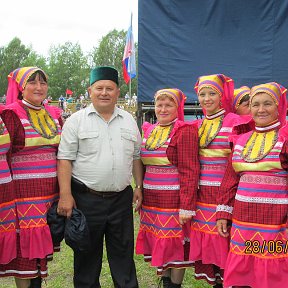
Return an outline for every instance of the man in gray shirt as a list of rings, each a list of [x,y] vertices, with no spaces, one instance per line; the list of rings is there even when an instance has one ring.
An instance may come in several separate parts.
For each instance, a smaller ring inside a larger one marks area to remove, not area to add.
[[[134,249],[133,216],[132,201],[136,204],[135,210],[139,210],[142,202],[142,189],[143,169],[140,156],[141,137],[136,122],[129,113],[120,109],[115,106],[120,93],[118,85],[118,72],[114,68],[101,66],[92,70],[90,74],[90,86],[88,90],[92,102],[90,106],[75,113],[67,119],[63,129],[58,155],[58,175],[60,190],[60,198],[58,206],[58,213],[69,218],[72,212],[72,208],[77,207],[85,214],[90,232],[91,248],[88,252],[74,251],[74,288],[101,288],[99,280],[102,265],[103,243],[105,237],[108,260],[113,281],[115,287],[128,288],[138,287],[133,257]],[[130,185],[133,174],[136,186],[133,197],[133,191]]]

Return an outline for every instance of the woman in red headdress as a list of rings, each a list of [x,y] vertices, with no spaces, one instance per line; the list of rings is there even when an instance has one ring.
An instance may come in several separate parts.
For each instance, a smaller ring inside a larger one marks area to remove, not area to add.
[[[36,67],[23,67],[12,71],[8,76],[8,87],[6,101],[7,105],[1,114],[11,138],[11,146],[8,152],[8,162],[11,169],[13,184],[13,199],[16,208],[14,218],[17,233],[13,249],[14,253],[10,260],[0,264],[0,276],[14,276],[18,287],[25,288],[30,287],[41,287],[41,278],[47,277],[47,257],[53,253],[53,245],[49,227],[47,223],[46,215],[49,208],[58,197],[58,184],[56,174],[56,155],[59,143],[62,123],[59,109],[55,107],[42,105],[47,95],[48,87],[47,82],[48,78],[44,71]],[[11,252],[6,249],[0,253],[5,255]]]
[[[180,89],[163,89],[156,92],[155,97],[155,112],[157,119],[157,124],[143,123],[143,142],[141,148],[141,159],[146,168],[143,185],[144,189],[139,232],[136,245],[136,253],[143,254],[146,261],[150,261],[152,266],[157,268],[158,274],[162,276],[163,285],[165,288],[180,287],[184,276],[185,268],[193,263],[188,261],[189,247],[189,235],[190,221],[195,212],[195,205],[199,172],[197,130],[196,125],[184,123],[184,102],[186,97]]]
[[[222,287],[223,273],[228,251],[229,240],[218,235],[216,224],[216,209],[219,190],[231,150],[228,137],[234,133],[240,133],[239,128],[236,132],[235,126],[243,122],[238,115],[231,113],[232,107],[234,87],[234,83],[232,79],[222,74],[214,74],[216,75],[200,76],[195,86],[199,102],[206,117],[198,122],[199,150],[200,171],[199,186],[197,201],[196,214],[192,219],[190,239],[191,244],[189,260],[195,262],[195,279],[204,279],[215,287]]]
[[[249,103],[250,93],[250,88],[246,86],[243,86],[239,88],[234,90],[233,107],[234,113],[242,116],[246,115],[250,115],[250,107]]]
[[[277,83],[273,82],[256,86],[251,89],[250,100],[251,114],[255,123],[255,129],[237,137],[233,137],[234,147],[231,162],[228,166],[225,175],[225,180],[221,187],[217,216],[217,225],[219,234],[225,239],[231,237],[230,248],[224,275],[224,281],[225,287],[233,287],[270,288],[286,287],[288,278],[288,221],[287,217],[288,209],[288,154],[286,118],[287,109],[286,98],[286,89]],[[227,230],[227,226],[232,219],[232,226],[231,231]]]

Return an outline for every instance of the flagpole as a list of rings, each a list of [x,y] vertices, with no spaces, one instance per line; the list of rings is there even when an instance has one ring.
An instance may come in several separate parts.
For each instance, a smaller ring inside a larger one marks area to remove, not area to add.
[[[132,78],[136,77],[135,55],[134,47],[134,43],[132,27],[132,18],[133,16],[131,12],[130,26],[127,32],[126,41],[123,58],[122,60],[123,72],[124,79],[127,85],[129,85],[128,90],[129,90],[127,94],[129,93],[129,99],[132,100]]]
[[[132,99],[131,84],[132,78],[131,80],[131,76],[130,74],[129,85],[129,99],[131,104]],[[131,23],[130,21],[131,25],[131,34],[133,30],[132,21],[133,14],[131,12]],[[131,73],[131,60],[129,60],[129,73]]]
[[[130,104],[132,99],[131,90],[131,79],[130,77],[129,84],[129,92]]]

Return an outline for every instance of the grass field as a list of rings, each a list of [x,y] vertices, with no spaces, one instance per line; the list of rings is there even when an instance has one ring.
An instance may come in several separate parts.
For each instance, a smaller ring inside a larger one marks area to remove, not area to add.
[[[49,275],[41,287],[45,288],[72,288],[73,284],[72,280],[73,274],[73,252],[63,241],[61,247],[61,253],[54,253],[54,260],[49,263]],[[135,255],[135,260],[137,271],[137,275],[140,288],[158,288],[158,278],[156,275],[155,269],[150,267],[148,263],[145,263],[142,256]],[[206,288],[211,287],[203,281],[195,281],[193,275],[193,269],[191,268],[186,270],[185,277],[182,287],[185,288]],[[101,276],[101,282],[102,288],[113,288],[113,286],[108,264],[105,253],[103,260],[103,266]],[[10,288],[15,287],[14,278],[10,277],[8,278],[0,278],[0,288]],[[139,217],[135,213],[135,235],[137,235],[139,224]]]

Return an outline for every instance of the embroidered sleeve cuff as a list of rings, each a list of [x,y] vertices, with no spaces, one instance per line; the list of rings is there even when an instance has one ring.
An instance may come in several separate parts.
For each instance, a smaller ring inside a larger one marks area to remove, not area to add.
[[[216,220],[222,219],[231,220],[232,220],[232,214],[222,211],[218,211],[220,212],[216,212]]]
[[[196,215],[196,212],[194,211],[181,209],[180,208],[179,215],[183,215],[194,216]]]
[[[222,205],[218,205],[216,209],[216,212],[226,212],[232,214],[233,210],[233,207],[231,206],[229,206],[221,204]]]

